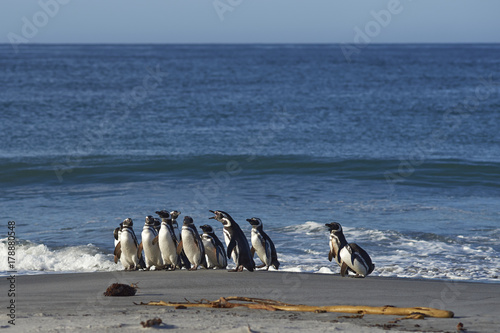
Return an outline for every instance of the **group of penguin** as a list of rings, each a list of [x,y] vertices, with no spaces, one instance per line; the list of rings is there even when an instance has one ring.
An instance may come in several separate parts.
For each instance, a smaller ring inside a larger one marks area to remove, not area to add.
[[[199,266],[208,269],[224,269],[227,265],[227,258],[232,258],[237,267],[231,271],[243,271],[244,267],[249,271],[265,267],[266,271],[272,266],[277,270],[280,265],[274,244],[268,235],[264,232],[262,221],[255,217],[246,220],[252,225],[250,246],[246,237],[240,227],[229,214],[223,211],[209,211],[215,215],[209,218],[222,223],[224,237],[227,248],[226,250],[210,225],[203,225],[199,227],[203,232],[201,236],[198,232],[193,220],[189,215],[184,217],[182,228],[178,227],[177,219],[181,212],[161,210],[156,212],[160,219],[150,216],[146,217],[142,233],[142,242],[139,243],[133,229],[133,221],[129,218],[125,219],[114,231],[115,244],[114,257],[115,263],[121,262],[125,270],[150,269],[167,269],[172,270],[184,268],[191,270],[197,270]],[[364,277],[371,273],[375,267],[369,255],[357,243],[347,243],[340,224],[334,222],[325,224],[330,230],[330,242],[329,261],[335,260],[341,268],[341,275],[346,276],[351,272],[356,277]],[[261,266],[256,266],[253,258],[256,252],[262,262]]]
[[[210,225],[204,225],[200,227],[204,234],[200,236],[191,216],[185,216],[182,227],[180,231],[176,220],[181,212],[161,210],[156,212],[160,219],[147,215],[142,233],[142,242],[139,244],[133,229],[133,221],[129,218],[125,219],[114,231],[115,245],[114,255],[116,264],[119,259],[126,270],[147,269],[168,269],[172,270],[184,268],[195,271],[199,266],[209,269],[224,269],[227,265],[227,258],[231,256],[237,267],[232,271],[241,271],[245,268],[249,271],[264,267],[267,271],[271,265],[277,270],[280,265],[274,244],[268,235],[264,232],[261,220],[255,217],[246,220],[252,225],[251,240],[251,248],[246,237],[240,227],[228,213],[221,211],[209,211],[215,214],[209,219],[215,219],[223,224],[223,230],[227,251]],[[255,252],[263,263],[257,268],[253,259]],[[144,257],[141,255],[144,250]]]

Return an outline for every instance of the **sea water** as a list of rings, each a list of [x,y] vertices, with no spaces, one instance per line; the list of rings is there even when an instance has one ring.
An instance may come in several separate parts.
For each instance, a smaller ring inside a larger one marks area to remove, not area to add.
[[[32,45],[23,45],[16,54],[9,45],[0,45],[0,220],[4,226],[0,248],[0,273],[7,274],[7,221],[16,221],[16,268],[19,274],[121,270],[113,261],[113,229],[126,218],[132,218],[139,239],[145,216],[162,209],[182,211],[179,222],[188,214],[197,225],[211,224],[222,239],[222,224],[210,219],[210,210],[223,210],[232,215],[250,239],[249,217],[259,217],[275,243],[281,263],[280,270],[337,274],[340,267],[328,261],[328,232],[324,224],[334,221],[341,223],[348,241],[357,243],[370,254],[376,267],[372,275],[383,276],[498,282],[500,271],[500,46],[495,44],[459,45],[370,45],[346,60],[339,45]]]

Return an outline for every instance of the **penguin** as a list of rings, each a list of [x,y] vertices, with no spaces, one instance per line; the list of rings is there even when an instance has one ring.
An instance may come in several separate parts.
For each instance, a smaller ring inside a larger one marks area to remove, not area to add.
[[[236,265],[236,269],[230,271],[232,272],[237,271],[242,272],[244,267],[249,271],[254,271],[255,265],[248,241],[238,224],[234,220],[228,213],[221,211],[215,211],[209,210],[216,215],[209,219],[214,219],[222,223],[224,227],[223,228],[224,236],[227,247],[227,257],[232,257]]]
[[[277,257],[277,253],[273,242],[267,234],[263,230],[263,226],[262,221],[258,218],[254,217],[246,220],[252,225],[251,236],[251,241],[252,245],[251,252],[253,257],[255,251],[263,264],[256,267],[259,268],[266,267],[266,271],[272,265],[277,271],[280,265]]]
[[[365,277],[373,271],[375,266],[367,252],[355,243],[347,243],[340,224],[335,222],[331,223],[325,224],[330,230],[330,247],[329,258],[330,262],[334,258],[341,267],[341,276],[347,276],[349,271],[356,273],[355,277]]]
[[[214,232],[213,228],[209,225],[203,225],[199,227],[204,231],[201,237],[205,250],[208,268],[224,269],[227,265],[227,261],[226,252],[222,243]]]
[[[169,213],[172,224],[172,229],[176,237],[177,241],[177,246],[178,244],[182,239],[181,231],[176,220],[176,218],[182,213],[179,211],[174,210]],[[191,264],[188,259],[183,249],[180,254],[179,254],[181,262],[180,268],[181,267],[186,267],[184,268],[189,269],[191,268]],[[163,211],[161,212],[168,213],[167,211]]]
[[[182,213],[179,211],[177,211],[175,210],[170,212],[173,228],[174,231],[176,236],[179,241],[181,240],[181,228],[179,228],[177,220],[176,221],[177,217]]]
[[[115,259],[116,264],[119,258],[125,270],[135,270],[145,267],[144,262],[142,258],[142,246],[138,244],[137,238],[133,229],[133,222],[131,218],[128,218],[123,221],[120,234],[119,241],[114,251]]]
[[[177,249],[177,253],[180,254],[183,249],[187,257],[192,266],[189,270],[197,270],[198,266],[202,265],[201,266],[207,269],[207,265],[205,255],[205,251],[203,243],[195,226],[193,220],[190,216],[185,216],[184,218],[181,235],[182,235],[182,239],[179,243]]]
[[[152,216],[148,215],[145,219],[145,224],[141,235],[145,258],[146,268],[148,270],[153,266],[155,266],[155,269],[159,269],[163,267],[163,260],[161,255],[160,248],[158,242],[158,234],[155,227],[155,220]]]
[[[160,230],[158,236],[158,241],[164,265],[172,270],[182,267],[180,257],[177,253],[178,240],[173,230],[172,221],[170,218],[170,215],[168,211],[163,210],[161,211],[156,211],[156,214],[158,214],[162,220]]]

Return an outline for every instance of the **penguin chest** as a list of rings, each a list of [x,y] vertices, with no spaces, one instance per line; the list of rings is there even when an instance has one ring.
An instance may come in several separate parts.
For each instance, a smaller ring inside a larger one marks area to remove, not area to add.
[[[186,255],[189,261],[194,265],[198,265],[201,261],[201,252],[200,245],[194,234],[191,230],[183,228],[182,233],[182,238],[183,248]]]
[[[225,241],[226,245],[227,246],[228,246],[231,240],[231,235],[229,231],[224,228],[223,231]]]
[[[158,239],[158,243],[162,257],[164,261],[164,264],[175,265],[177,264],[177,255],[176,250],[177,246],[174,241],[172,237],[171,233],[167,226],[162,225],[159,234]]]
[[[340,265],[342,265],[339,254],[339,245],[337,239],[331,236],[329,246],[330,246],[330,250],[336,262]]]
[[[252,228],[251,237],[251,242],[254,249],[260,259],[266,266],[270,266],[271,264],[271,251],[270,244],[268,244],[262,236],[257,230],[253,229]]]
[[[120,237],[121,249],[121,261],[123,266],[127,268],[132,265],[136,265],[139,261],[137,252],[138,250],[135,239],[132,233],[128,231],[123,231]]]
[[[239,253],[240,251],[238,246],[239,246],[238,242],[236,240],[236,244],[232,251],[231,256],[236,265],[239,265]],[[226,246],[230,246],[229,245],[233,236],[225,227],[223,230]]]
[[[207,260],[207,264],[209,268],[212,268],[217,266],[218,265],[217,254],[217,249],[214,245],[212,237],[208,235],[203,235],[201,236],[205,251],[205,252]]]
[[[142,239],[143,248],[147,266],[151,266],[153,265],[157,266],[161,266],[162,262],[160,250],[158,243],[154,241],[157,235],[156,232],[153,228],[144,229],[141,235]]]

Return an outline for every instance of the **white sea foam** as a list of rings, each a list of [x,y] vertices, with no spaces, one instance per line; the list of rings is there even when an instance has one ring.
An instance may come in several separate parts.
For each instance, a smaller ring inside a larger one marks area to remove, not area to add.
[[[474,239],[459,237],[455,240],[432,234],[409,235],[395,231],[388,231],[360,228],[342,227],[348,241],[357,243],[367,250],[376,266],[372,276],[419,278],[469,280],[489,282],[498,282],[500,277],[500,254],[487,242],[479,242]],[[328,244],[328,232],[322,223],[310,221],[300,225],[284,227],[282,232],[294,238],[296,247],[301,250],[294,253],[279,253],[282,244],[276,243],[280,260],[282,264],[281,269],[289,271],[299,271],[329,274],[336,274],[340,273],[340,267],[334,262],[329,262],[327,258],[329,249]]]
[[[91,244],[78,246],[73,246],[56,249],[51,249],[43,244],[37,244],[27,241],[23,241],[16,244],[15,269],[18,274],[31,274],[55,272],[83,272],[106,271],[116,270],[122,266],[113,263],[113,256],[109,254],[104,254],[95,246]],[[0,240],[0,275],[7,275],[7,271],[11,270],[8,264],[6,239]]]

